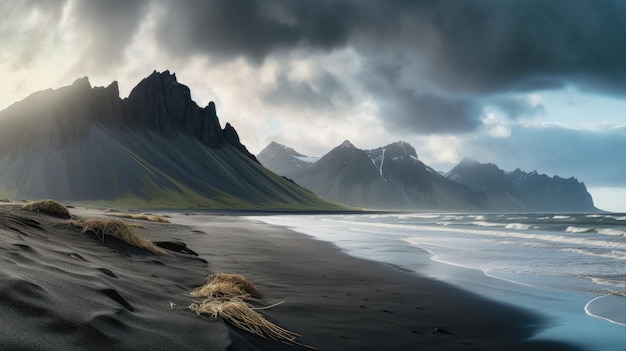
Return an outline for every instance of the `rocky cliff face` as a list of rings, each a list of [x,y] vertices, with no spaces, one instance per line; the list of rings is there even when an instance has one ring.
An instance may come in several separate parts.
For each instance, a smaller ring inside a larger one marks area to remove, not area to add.
[[[585,185],[574,178],[565,179],[557,176],[552,177],[541,175],[534,171],[529,173],[517,169],[512,172],[505,172],[493,164],[484,164],[468,159],[464,159],[445,176],[451,179],[462,183],[475,190],[483,190],[491,196],[493,205],[510,210],[577,212],[597,211],[593,203],[593,199],[586,189]]]
[[[192,99],[188,87],[177,82],[176,76],[167,71],[160,73],[156,71],[136,85],[127,99],[120,99],[117,82],[105,87],[91,87],[87,78],[80,78],[70,86],[36,93],[0,112],[0,197],[23,198],[27,199],[48,197],[73,201],[125,201],[127,206],[250,208],[325,208],[336,207],[319,199],[306,190],[277,176],[260,165],[240,141],[235,129],[229,124],[221,129],[214,102],[201,109]]]
[[[142,80],[130,93],[127,102],[132,112],[129,123],[133,128],[146,128],[160,135],[168,137],[175,137],[180,133],[193,136],[209,147],[219,147],[224,141],[219,121],[217,116],[215,104],[211,101],[208,106],[201,108],[192,101],[190,91],[188,87],[177,82],[176,76],[168,71],[161,73],[155,71],[148,77]]]
[[[148,129],[160,135],[171,138],[181,134],[194,137],[209,147],[216,148],[222,146],[225,142],[229,143],[252,159],[256,160],[241,143],[235,130],[229,123],[222,131],[215,105],[212,101],[204,108],[199,107],[191,98],[191,94],[188,87],[178,82],[175,75],[167,71],[160,73],[155,71],[148,77],[142,80],[131,92],[125,101],[131,112],[124,124],[133,128]]]

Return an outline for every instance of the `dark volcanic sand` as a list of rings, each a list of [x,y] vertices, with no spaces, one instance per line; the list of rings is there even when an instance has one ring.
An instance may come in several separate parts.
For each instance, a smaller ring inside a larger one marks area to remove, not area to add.
[[[172,252],[172,256],[161,256],[144,252],[108,237],[102,242],[86,235],[63,219],[24,211],[13,205],[1,205],[0,213],[0,350],[225,350],[302,350],[306,348],[263,339],[230,327],[220,320],[199,317],[185,308],[192,300],[187,294],[213,272],[240,273],[253,281],[264,295],[264,304],[285,301],[280,305],[262,312],[269,319],[286,328],[302,335],[299,341],[322,350],[574,350],[567,345],[523,341],[539,329],[544,321],[538,317],[510,307],[487,301],[443,283],[405,273],[384,265],[347,256],[333,246],[284,229],[232,216],[208,216],[209,226],[194,227],[139,221],[148,228],[137,230],[139,234],[154,241],[183,243],[201,256]],[[192,222],[197,216],[175,215],[174,221]],[[82,216],[86,211],[74,210]]]

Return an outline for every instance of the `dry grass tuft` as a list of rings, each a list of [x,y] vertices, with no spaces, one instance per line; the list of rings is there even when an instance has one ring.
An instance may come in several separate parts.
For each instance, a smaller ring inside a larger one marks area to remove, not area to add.
[[[157,254],[169,255],[167,253],[158,247],[149,240],[143,238],[137,234],[126,224],[120,220],[111,218],[100,218],[96,219],[88,219],[84,221],[82,233],[93,232],[104,242],[105,236],[109,235],[121,240],[129,244]]]
[[[1,200],[0,198],[0,202],[7,203],[11,202],[11,200],[7,198],[2,198]]]
[[[145,220],[155,222],[167,223],[171,223],[169,220],[162,216],[155,215],[149,214],[137,214],[121,213],[119,214],[114,214],[111,216],[141,220]]]
[[[217,273],[209,276],[203,286],[195,289],[190,294],[195,297],[204,297],[214,299],[232,298],[255,299],[262,297],[260,293],[253,283],[241,275],[225,273]]]
[[[272,339],[290,343],[297,344],[296,340],[300,335],[284,329],[265,319],[262,315],[258,313],[254,307],[238,298],[233,298],[227,301],[207,299],[199,303],[194,303],[189,306],[190,309],[200,315],[207,314],[214,318],[221,317],[233,325],[241,329],[257,335],[264,338],[268,337]]]
[[[236,327],[264,338],[268,338],[292,344],[313,348],[299,343],[296,340],[300,335],[280,327],[264,318],[257,310],[272,308],[277,305],[260,308],[256,308],[245,300],[258,301],[261,295],[254,284],[241,275],[224,273],[217,273],[209,276],[204,285],[192,291],[191,295],[197,297],[204,297],[203,301],[190,304],[189,309],[200,315],[208,315],[214,318],[220,317],[229,323]]]
[[[59,203],[53,200],[47,199],[37,201],[29,202],[22,206],[22,209],[27,210],[34,212],[43,212],[49,214],[61,216],[66,217],[71,217],[68,209]]]

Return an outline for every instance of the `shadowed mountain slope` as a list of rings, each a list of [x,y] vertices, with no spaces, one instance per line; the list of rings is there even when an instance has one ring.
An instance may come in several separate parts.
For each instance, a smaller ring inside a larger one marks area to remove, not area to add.
[[[257,158],[264,166],[280,175],[288,177],[292,177],[294,173],[300,172],[310,166],[320,158],[310,157],[299,153],[292,148],[272,141],[268,146],[263,149],[257,156]]]
[[[584,184],[573,178],[565,179],[556,176],[551,178],[536,172],[527,173],[518,169],[512,172],[505,172],[492,164],[483,164],[466,159],[444,176],[420,161],[414,148],[408,143],[398,142],[372,150],[361,150],[346,141],[314,163],[301,163],[301,154],[289,147],[275,143],[270,144],[259,155],[260,162],[279,174],[291,177],[299,184],[309,189],[321,197],[353,206],[381,209],[469,211],[497,211],[526,212],[555,211],[596,212],[593,201]]]
[[[406,143],[398,142],[373,150],[363,150],[356,148],[350,141],[346,141],[314,163],[304,167],[300,166],[283,172],[290,175],[297,183],[309,189],[321,197],[353,206],[378,209],[395,209],[410,210],[414,209],[445,210],[486,210],[487,199],[484,193],[474,191],[463,185],[446,178],[419,160],[412,146]],[[290,164],[279,160],[273,163],[262,157],[260,153],[258,158],[271,169],[276,164]]]
[[[120,99],[117,84],[92,88],[87,78],[79,79],[70,86],[38,92],[0,112],[0,196],[17,199],[52,198],[69,201],[114,203],[132,207],[200,207],[223,208],[327,209],[337,207],[318,198],[308,191],[265,169],[241,143],[235,129],[229,124],[221,129],[214,102],[201,109],[191,98],[188,87],[177,82],[176,76],[167,71],[160,73],[156,71],[137,85],[126,99]]]
[[[535,171],[528,173],[517,169],[511,172],[505,172],[493,164],[485,164],[469,159],[464,159],[447,174],[448,178],[464,184],[477,191],[482,190],[491,195],[492,206],[506,209],[536,211],[591,212],[599,210],[594,205],[593,200],[583,183],[572,177],[567,179],[556,176],[550,177],[544,174],[539,174]]]

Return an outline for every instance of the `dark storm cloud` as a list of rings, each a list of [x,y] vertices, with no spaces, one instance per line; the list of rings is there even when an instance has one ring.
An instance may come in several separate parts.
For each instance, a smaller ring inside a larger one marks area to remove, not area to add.
[[[553,0],[549,1],[493,1],[474,1],[438,2],[432,10],[432,25],[441,45],[434,49],[432,79],[450,90],[460,89],[468,91],[487,92],[506,90],[529,90],[561,87],[569,84],[580,85],[594,84],[598,87],[619,88],[615,81],[625,82],[626,50],[622,34],[626,29],[626,2]]]
[[[324,0],[308,1],[273,0],[211,0],[184,0],[159,3],[165,7],[164,15],[160,19],[157,34],[170,49],[191,54],[208,54],[216,58],[227,59],[237,57],[243,57],[258,63],[276,51],[292,49],[298,47],[326,50],[344,46],[354,25],[351,20],[350,14],[357,5],[347,1]]]
[[[498,98],[491,103],[496,106],[500,110],[507,116],[512,119],[516,119],[524,117],[532,117],[544,114],[546,111],[544,104],[538,103],[534,104],[524,99],[518,98]]]
[[[475,130],[481,124],[482,106],[474,100],[455,95],[451,96],[436,93],[426,90],[421,90],[403,85],[401,81],[402,76],[399,67],[380,66],[370,69],[369,74],[363,75],[361,79],[368,91],[378,98],[378,104],[380,108],[380,117],[387,128],[396,132],[426,134],[459,133]]]
[[[362,94],[379,105],[386,125],[396,129],[409,127],[423,133],[443,133],[474,130],[478,125],[484,106],[493,102],[495,97],[513,96],[532,91],[565,87],[623,96],[626,90],[626,1],[566,0],[533,0],[517,1],[483,0],[470,1],[452,0],[187,0],[174,1],[154,0],[125,1],[121,0],[93,1],[71,1],[74,21],[91,39],[81,60],[82,64],[107,68],[119,63],[123,53],[149,13],[158,14],[153,20],[160,54],[183,59],[198,56],[209,56],[213,64],[243,58],[250,64],[259,66],[268,60],[290,54],[323,53],[349,48],[363,59],[360,73],[349,73],[356,83],[346,95]],[[293,82],[283,79],[291,73],[285,70],[276,87],[270,87],[264,97],[279,103],[274,93],[292,86],[294,98],[304,103],[305,96],[329,100],[315,86],[315,82]],[[19,8],[36,6],[58,17],[62,1],[19,1]],[[526,105],[509,101],[500,104],[500,108],[511,118],[534,112]],[[388,79],[380,66],[397,67],[402,73],[402,79]],[[19,54],[26,60],[36,52],[35,44]],[[371,79],[384,81],[384,88],[369,83]],[[0,27],[3,39],[12,30]]]
[[[495,162],[502,168],[509,171],[518,167],[527,171],[534,170],[551,175],[557,174],[565,178],[573,176],[584,182],[598,186],[613,186],[622,187],[626,186],[626,163],[622,162],[626,157],[626,128],[617,128],[602,132],[586,130],[576,130],[568,129],[556,127],[513,127],[510,138],[479,138],[464,144],[463,153],[482,162]],[[607,162],[607,158],[614,162]]]
[[[77,0],[74,6],[74,18],[78,22],[79,30],[88,33],[90,39],[85,60],[102,67],[120,64],[122,52],[132,40],[142,22],[143,18],[148,11],[150,0],[109,0],[103,1]]]
[[[389,108],[383,108],[388,124],[412,122],[415,129],[434,132],[451,132],[476,128],[482,99],[493,94],[516,93],[573,86],[580,89],[601,90],[615,94],[626,93],[626,44],[622,35],[626,30],[626,2],[585,0],[469,1],[440,0],[436,1],[423,0],[359,1],[355,0],[309,1],[274,0],[189,0],[172,2],[159,2],[166,10],[158,22],[158,36],[170,51],[183,55],[208,55],[221,61],[241,57],[258,65],[269,57],[296,49],[323,52],[349,47],[354,49],[374,67],[380,64],[391,64],[405,67],[418,86],[418,94],[407,91],[406,87],[396,86],[397,94],[382,94],[376,89],[364,91]],[[520,103],[507,102],[500,107],[513,118],[530,111]],[[366,64],[362,75],[376,74]],[[476,97],[474,102],[469,102],[467,95]]]
[[[585,0],[469,1],[442,0],[386,1],[332,0],[302,1],[280,0],[185,0],[159,3],[167,9],[159,24],[159,35],[169,47],[188,53],[202,52],[226,58],[244,56],[258,63],[277,50],[304,48],[312,50],[330,50],[350,45],[370,56],[391,59],[398,53],[414,57],[429,68],[427,78],[450,91],[488,92],[558,87],[569,84],[591,84],[623,89],[626,67],[626,46],[622,35],[626,30],[626,2]]]
[[[461,133],[475,130],[480,124],[480,117],[482,113],[482,107],[478,104],[471,100],[460,98],[452,98],[430,94],[418,93],[405,89],[396,89],[392,95],[388,96],[380,103],[381,111],[381,117],[388,129],[396,132],[426,134],[438,134]]]

